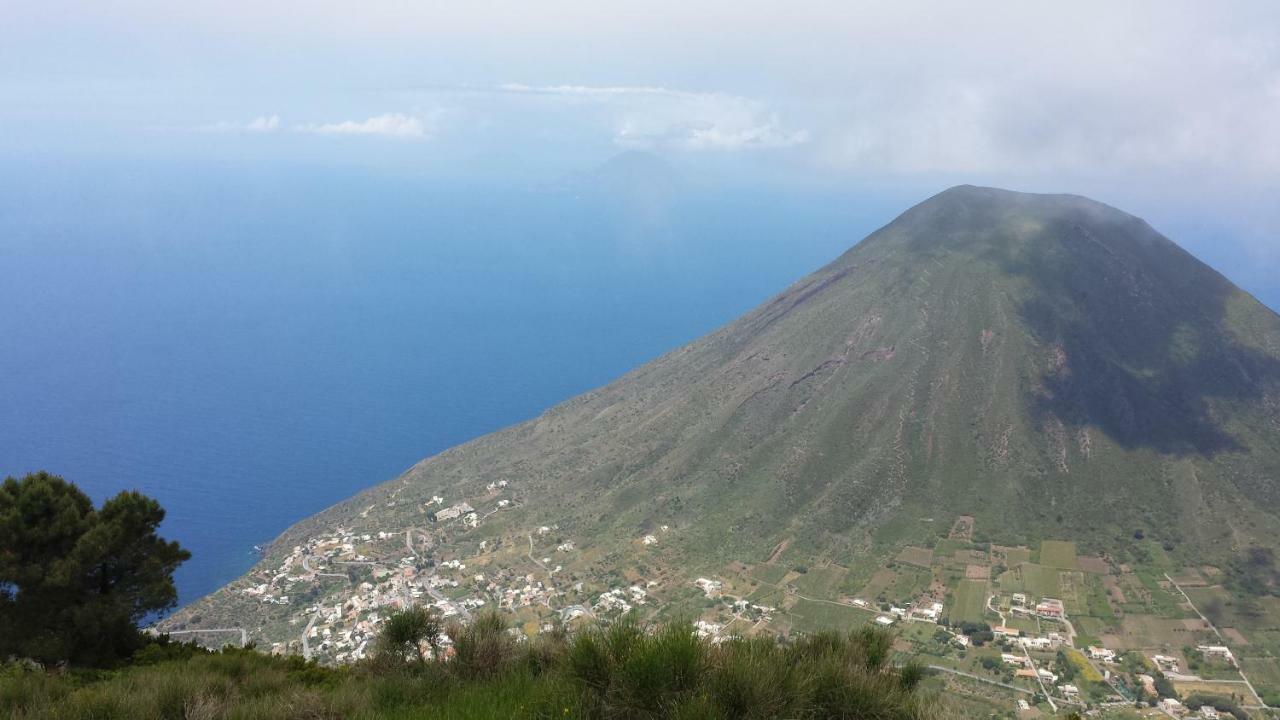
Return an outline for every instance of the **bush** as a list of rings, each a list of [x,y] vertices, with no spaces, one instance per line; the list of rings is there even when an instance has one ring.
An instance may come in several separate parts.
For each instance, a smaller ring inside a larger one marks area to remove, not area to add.
[[[478,680],[491,678],[508,669],[515,659],[516,653],[515,640],[507,631],[506,618],[495,610],[481,614],[469,625],[457,627],[449,634],[454,640],[454,655],[448,666],[462,680]]]
[[[442,627],[434,612],[422,607],[411,608],[391,614],[383,624],[378,637],[377,646],[377,654],[402,661],[408,659],[424,662],[429,653],[434,656],[439,646]]]
[[[688,623],[672,623],[648,632],[629,621],[588,629],[571,637],[556,632],[522,645],[510,634],[501,615],[484,614],[468,627],[451,628],[455,643],[451,660],[418,662],[379,655],[349,668],[327,668],[295,657],[280,658],[240,649],[188,652],[175,645],[146,653],[147,663],[112,671],[55,673],[24,665],[0,666],[0,707],[23,720],[67,719],[120,720],[304,718],[453,717],[580,718],[589,719],[724,718],[874,718],[878,720],[932,720],[938,713],[918,690],[926,671],[915,664],[896,669],[891,660],[892,636],[877,630],[817,633],[786,644],[759,638],[712,643],[698,638]]]

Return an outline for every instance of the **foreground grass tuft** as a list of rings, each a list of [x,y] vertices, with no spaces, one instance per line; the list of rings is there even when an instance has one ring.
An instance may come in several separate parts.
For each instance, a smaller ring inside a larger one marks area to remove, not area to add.
[[[588,629],[571,636],[559,632],[525,642],[509,632],[501,616],[490,614],[465,627],[449,628],[454,648],[446,661],[426,661],[399,637],[375,658],[347,668],[326,668],[294,658],[269,657],[250,650],[229,649],[216,653],[172,647],[141,653],[129,667],[110,671],[48,671],[12,663],[0,670],[0,707],[19,720],[69,719],[74,720],[223,720],[363,718],[561,718],[607,719],[696,718],[700,720],[743,718],[840,718],[852,720],[932,720],[939,717],[936,701],[917,690],[923,672],[917,667],[895,668],[890,661],[892,637],[875,629],[847,634],[823,633],[784,645],[767,639],[740,639],[717,644],[698,639],[689,625],[676,623],[648,632],[630,622]]]

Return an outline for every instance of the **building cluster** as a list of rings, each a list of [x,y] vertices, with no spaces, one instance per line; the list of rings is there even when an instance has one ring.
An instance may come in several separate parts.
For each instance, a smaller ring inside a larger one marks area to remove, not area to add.
[[[1174,698],[1164,698],[1159,701],[1158,706],[1166,715],[1177,717],[1192,717],[1204,720],[1215,720],[1226,717],[1232,717],[1228,714],[1224,714],[1212,706],[1206,704],[1193,711]]]
[[[1027,635],[1019,630],[1003,626],[996,626],[992,628],[993,635],[998,639],[1005,639],[1011,643],[1031,650],[1046,651],[1055,649],[1064,646],[1070,646],[1068,639],[1059,632],[1053,631],[1041,636]]]
[[[615,588],[600,594],[594,606],[597,611],[604,613],[616,613],[620,615],[631,611],[634,605],[646,605],[649,591],[637,585],[633,585],[628,588]]]
[[[719,597],[724,584],[720,581],[702,577],[698,577],[693,583],[699,587],[707,598],[711,599]]]
[[[1236,661],[1230,649],[1226,646],[1214,645],[1198,645],[1197,649],[1205,658],[1221,660],[1233,666],[1236,666]]]
[[[510,610],[541,605],[548,606],[555,589],[548,586],[531,574],[514,577],[511,585],[501,585],[497,582],[483,582],[483,577],[479,575],[483,589],[496,596],[500,609]]]
[[[342,562],[372,565],[370,559],[357,550],[376,542],[384,542],[395,536],[391,533],[385,532],[355,534],[339,526],[333,533],[308,539],[306,543],[294,546],[268,581],[240,590],[243,594],[265,603],[286,605],[290,603],[289,592],[299,583],[313,582],[319,574],[333,575],[337,573],[324,573],[324,567],[333,562]]]

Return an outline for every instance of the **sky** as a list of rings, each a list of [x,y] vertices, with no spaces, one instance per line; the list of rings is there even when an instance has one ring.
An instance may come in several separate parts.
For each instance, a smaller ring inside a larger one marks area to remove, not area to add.
[[[886,188],[921,199],[954,183],[1086,194],[1138,214],[1277,308],[1280,302],[1280,3],[1270,0],[1231,2],[843,2],[726,0],[410,2],[406,0],[225,0],[215,3],[177,3],[166,0],[0,0],[0,171],[50,159],[152,158],[179,163],[301,164],[328,167],[390,168],[458,182],[536,182],[582,169],[627,148],[655,151],[692,178],[727,184]]]

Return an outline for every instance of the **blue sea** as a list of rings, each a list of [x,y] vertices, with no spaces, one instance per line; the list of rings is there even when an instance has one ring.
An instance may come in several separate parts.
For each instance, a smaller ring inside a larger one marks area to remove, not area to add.
[[[49,161],[5,168],[0,186],[0,477],[45,469],[74,481],[98,501],[127,488],[154,495],[169,512],[162,533],[194,552],[176,576],[183,603],[194,599],[243,573],[257,559],[253,551],[294,522],[398,473],[425,456],[532,416],[725,323],[839,254],[916,198],[832,191],[687,187],[594,192],[588,183],[454,185],[395,170],[107,161]]]

